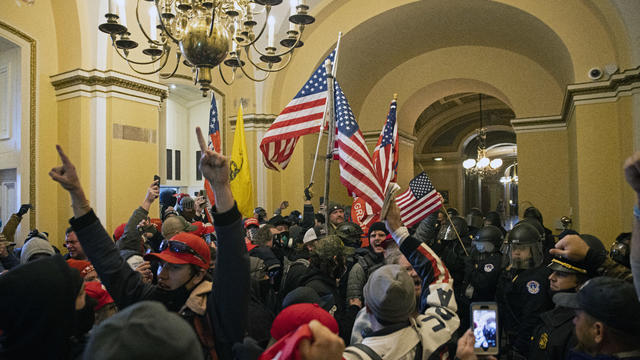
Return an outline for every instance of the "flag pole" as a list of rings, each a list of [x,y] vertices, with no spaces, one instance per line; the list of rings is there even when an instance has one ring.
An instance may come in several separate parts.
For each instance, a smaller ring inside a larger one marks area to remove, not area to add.
[[[333,153],[335,130],[335,120],[334,97],[334,78],[332,72],[332,65],[330,60],[327,60],[324,65],[325,66],[327,81],[327,97],[328,119],[327,117],[328,125],[327,153],[325,161],[325,172],[324,207],[323,211],[325,218],[325,227],[328,235],[329,225],[329,213],[328,215],[329,203],[330,178],[331,162],[333,157]]]
[[[309,187],[313,186],[314,180],[314,175],[318,157],[319,149],[320,144],[324,129],[325,125],[325,121],[327,113],[329,110],[328,106],[323,115],[323,119],[321,125],[318,137],[315,154],[310,178]],[[332,74],[335,78],[335,74],[337,67],[338,57],[341,38],[342,36],[342,32],[339,32],[338,37],[336,48],[336,53],[334,59],[334,64]]]

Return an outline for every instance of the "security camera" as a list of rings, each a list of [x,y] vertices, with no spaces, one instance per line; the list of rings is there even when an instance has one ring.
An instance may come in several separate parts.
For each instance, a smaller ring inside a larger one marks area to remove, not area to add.
[[[603,74],[602,70],[600,68],[596,67],[592,68],[591,68],[588,73],[588,77],[593,80],[597,80],[601,78]]]

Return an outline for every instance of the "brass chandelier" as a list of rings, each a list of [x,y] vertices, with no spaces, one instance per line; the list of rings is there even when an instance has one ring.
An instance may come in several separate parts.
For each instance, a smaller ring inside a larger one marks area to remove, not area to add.
[[[194,84],[198,84],[205,97],[210,87],[212,77],[211,70],[217,66],[223,81],[228,85],[234,82],[238,68],[247,78],[257,82],[266,80],[270,73],[282,70],[289,64],[295,49],[303,45],[301,39],[305,26],[315,22],[314,17],[308,14],[309,7],[304,0],[292,0],[291,13],[288,19],[290,26],[286,37],[279,42],[281,49],[277,48],[274,43],[275,21],[270,15],[272,7],[280,5],[283,0],[137,0],[136,11],[136,20],[142,33],[146,39],[147,47],[141,52],[149,58],[145,61],[133,60],[129,53],[140,45],[130,38],[131,33],[125,24],[119,24],[119,17],[112,6],[111,0],[105,22],[99,26],[99,30],[110,35],[115,52],[125,60],[133,71],[145,75],[156,73],[165,68],[173,47],[177,44],[175,68],[169,73],[160,73],[161,78],[170,78],[175,74],[184,56],[183,64],[191,68],[194,74]],[[141,2],[151,3],[149,26],[146,30],[140,18]],[[247,61],[251,64],[252,70],[260,70],[267,73],[263,78],[254,77],[245,69]],[[266,32],[267,44],[263,51],[257,47],[257,43]],[[156,68],[146,72],[136,67],[141,66],[148,66],[154,64],[160,65]],[[230,80],[223,74],[222,63],[231,69]],[[263,18],[262,24],[258,27],[258,18]]]
[[[467,175],[476,175],[482,178],[482,177],[496,174],[499,168],[502,166],[503,162],[501,158],[491,159],[487,156],[486,142],[487,130],[484,126],[483,128],[482,115],[482,94],[479,94],[480,120],[480,127],[477,131],[477,136],[478,142],[476,159],[470,158],[465,160],[462,164]]]

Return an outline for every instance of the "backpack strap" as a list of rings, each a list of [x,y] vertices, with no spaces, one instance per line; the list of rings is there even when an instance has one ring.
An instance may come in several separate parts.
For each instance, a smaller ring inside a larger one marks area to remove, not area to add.
[[[371,360],[382,360],[382,358],[370,347],[362,343],[358,343],[353,345],[346,349],[345,348],[345,352],[348,352],[356,355],[363,359],[363,358],[358,352],[353,350],[354,349],[349,349],[353,347],[361,351],[367,355]]]
[[[218,360],[218,356],[215,347],[215,342],[210,320],[209,313],[205,312],[205,317],[195,315],[193,319],[194,328],[202,346],[206,349],[210,360]],[[206,322],[202,320],[206,318]]]

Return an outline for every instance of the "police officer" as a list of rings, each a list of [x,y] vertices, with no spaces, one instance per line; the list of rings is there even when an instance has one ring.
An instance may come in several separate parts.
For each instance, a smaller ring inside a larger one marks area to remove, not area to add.
[[[495,301],[495,293],[499,275],[502,268],[502,255],[500,252],[500,247],[503,241],[503,236],[500,230],[496,226],[489,225],[480,228],[473,240],[470,255],[465,262],[465,274],[463,283],[464,295],[460,300],[458,304],[458,311],[461,321],[460,330],[464,331],[470,327],[469,306],[471,302],[490,301]]]
[[[500,275],[497,290],[497,296],[503,327],[503,353],[507,353],[510,359],[525,359],[529,349],[530,338],[535,327],[540,321],[539,314],[552,308],[548,278],[551,272],[544,264],[542,245],[540,239],[541,235],[533,225],[524,220],[515,225],[508,235],[508,246],[509,264]]]
[[[556,306],[555,308],[541,314],[542,323],[534,329],[528,359],[566,359],[569,350],[577,344],[574,329],[573,318],[575,314],[575,310],[562,306]],[[587,264],[583,261],[574,261],[564,258],[556,257],[551,260],[547,267],[553,271],[549,277],[550,283],[550,292],[554,294],[560,292],[575,293],[581,285],[589,279]],[[604,250],[604,246],[596,237],[584,238],[591,248]]]
[[[469,234],[474,238],[479,230],[483,225],[483,215],[480,209],[476,208],[471,208],[467,214],[465,218],[469,229]]]

